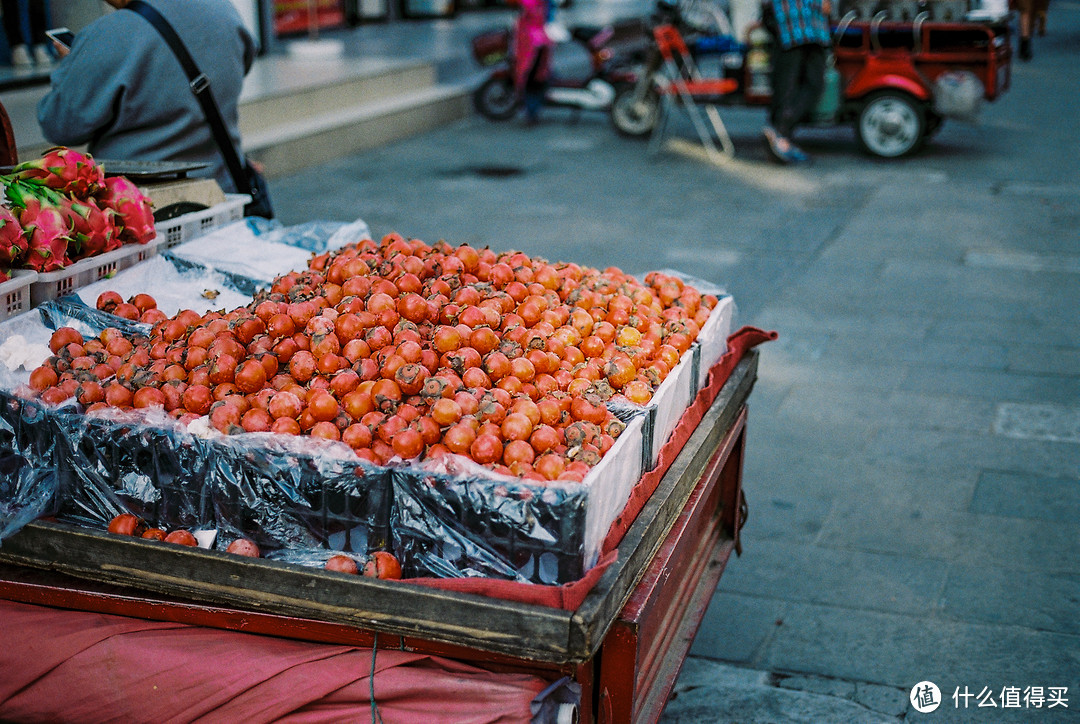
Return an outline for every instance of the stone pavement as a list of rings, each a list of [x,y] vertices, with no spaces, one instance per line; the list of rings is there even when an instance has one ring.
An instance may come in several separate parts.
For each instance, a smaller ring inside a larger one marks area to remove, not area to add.
[[[616,137],[604,116],[548,111],[539,127],[472,120],[271,183],[282,221],[364,218],[376,234],[396,231],[430,241],[442,238],[635,271],[675,267],[725,286],[739,305],[738,323],[776,329],[781,339],[762,347],[760,378],[751,399],[745,486],[750,509],[742,557],[729,563],[662,721],[666,722],[1068,722],[1080,720],[1080,252],[1080,70],[1080,3],[1055,0],[1046,38],[1036,38],[1034,61],[1013,66],[1013,88],[972,126],[948,121],[922,154],[887,163],[858,155],[850,129],[812,129],[801,138],[816,163],[792,170],[767,164],[759,138],[763,112],[738,108],[725,113],[738,158],[718,168],[703,160],[687,123],[676,130],[681,141],[650,157],[643,144]],[[924,679],[939,686],[943,705],[931,715],[916,713],[907,696]],[[1043,687],[1042,707],[1020,696],[1027,687]],[[1067,707],[1053,706],[1052,688],[1066,688]],[[997,707],[978,705],[988,691]]]

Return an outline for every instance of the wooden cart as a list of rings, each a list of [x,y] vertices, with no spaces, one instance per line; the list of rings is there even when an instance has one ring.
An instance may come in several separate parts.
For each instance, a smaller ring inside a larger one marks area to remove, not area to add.
[[[27,603],[186,623],[297,639],[423,652],[497,668],[533,672],[552,680],[568,675],[581,686],[580,722],[654,722],[661,713],[730,554],[738,548],[738,535],[745,513],[742,491],[742,464],[746,435],[747,400],[756,378],[758,353],[750,349],[739,362],[618,547],[618,560],[608,567],[577,610],[568,611],[401,583],[353,577],[259,559],[246,559],[213,551],[142,543],[94,531],[41,520],[27,526],[0,546],[0,598]]]

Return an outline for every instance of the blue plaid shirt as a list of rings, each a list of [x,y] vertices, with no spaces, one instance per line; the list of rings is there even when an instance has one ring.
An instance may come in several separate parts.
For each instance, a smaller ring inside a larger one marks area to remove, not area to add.
[[[802,45],[815,44],[826,46],[831,45],[831,37],[829,27],[829,20],[824,11],[822,0],[772,0],[771,5],[777,25],[778,41],[783,50]]]

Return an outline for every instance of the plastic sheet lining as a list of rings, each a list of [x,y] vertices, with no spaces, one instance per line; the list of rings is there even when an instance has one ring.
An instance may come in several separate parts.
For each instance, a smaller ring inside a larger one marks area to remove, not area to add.
[[[84,416],[77,405],[51,409],[3,392],[5,438],[12,438],[2,462],[20,473],[5,477],[0,516],[0,540],[50,507],[60,520],[102,529],[119,512],[132,512],[156,528],[188,528],[207,545],[222,549],[239,536],[253,540],[267,557],[307,565],[322,565],[333,551],[361,556],[373,550],[391,550],[399,559],[408,578],[489,578],[552,585],[578,580],[596,564],[610,526],[623,509],[635,484],[653,465],[659,448],[697,390],[698,368],[687,355],[647,408],[611,401],[612,409],[628,427],[583,483],[539,483],[498,475],[457,455],[418,465],[374,466],[356,457],[348,446],[309,438],[264,434],[220,435],[205,425],[186,428],[165,415],[101,413]],[[259,227],[243,220],[173,249],[199,252],[187,255],[190,270],[176,274],[182,286],[186,274],[237,275],[236,268],[200,268],[199,253],[229,241],[271,278],[311,256],[370,236],[366,223],[315,222],[297,227]],[[95,310],[82,297],[69,296],[44,304],[38,311],[44,327],[74,326],[86,335],[98,335],[105,327],[118,327],[128,336],[146,334],[147,326]],[[709,366],[723,351],[734,305],[725,295],[707,325],[692,358]],[[261,249],[289,250],[276,258]],[[706,282],[684,277],[687,282],[709,288]]]
[[[56,437],[51,435],[46,420],[48,414],[43,404],[4,395],[0,397],[0,542],[34,519],[54,513],[59,499],[58,492],[60,484],[57,466],[59,456],[56,446]]]

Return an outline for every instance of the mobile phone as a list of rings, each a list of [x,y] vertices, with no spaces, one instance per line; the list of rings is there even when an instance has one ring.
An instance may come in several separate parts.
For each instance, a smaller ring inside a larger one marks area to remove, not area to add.
[[[74,33],[64,26],[60,28],[50,29],[45,31],[45,35],[53,41],[69,50],[75,37]]]

